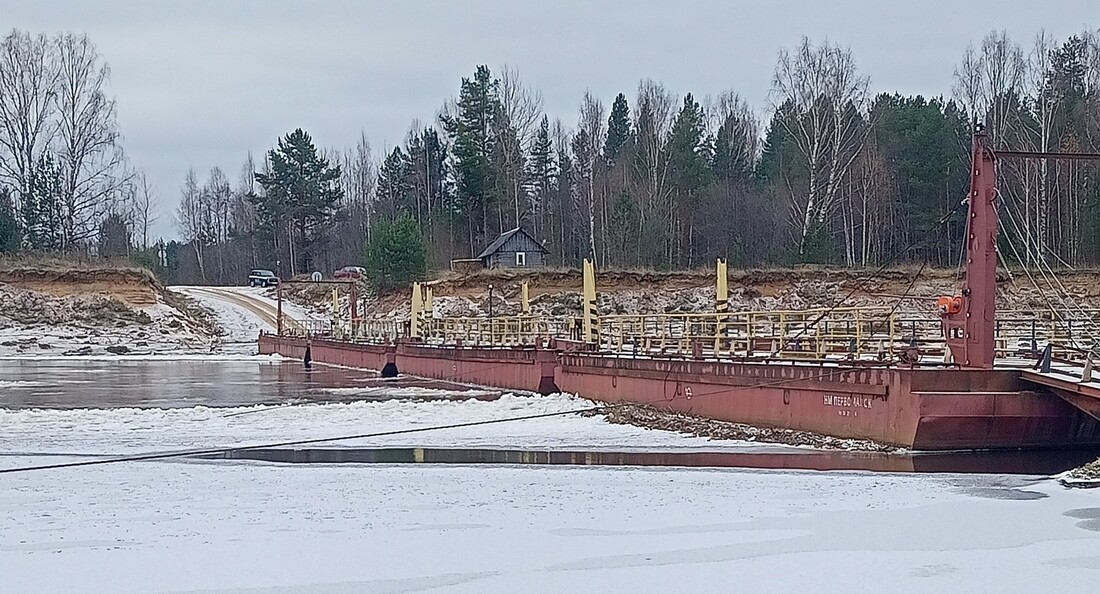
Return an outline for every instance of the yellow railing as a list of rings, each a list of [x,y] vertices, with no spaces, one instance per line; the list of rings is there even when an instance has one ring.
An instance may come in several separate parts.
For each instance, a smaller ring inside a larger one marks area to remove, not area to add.
[[[346,337],[353,340],[372,342],[391,342],[409,335],[409,321],[405,318],[363,318],[352,320],[350,327],[346,327]],[[338,325],[339,330],[344,331],[345,327]]]
[[[888,358],[893,351],[895,340],[894,317],[887,308],[842,308],[790,311],[709,313],[701,314],[646,314],[600,316],[599,329],[601,349],[620,352],[686,354],[697,352],[722,356],[781,356],[797,358],[864,357]]]
[[[994,336],[997,356],[1001,358],[1028,354],[1044,349],[1048,344],[1053,346],[1056,355],[1068,358],[1078,358],[1082,349],[1089,349],[1098,346],[1095,339],[1100,339],[1100,310],[1089,309],[1072,312],[1055,314],[1048,310],[1006,310],[998,312]],[[930,315],[926,317],[907,317],[896,320],[899,342],[905,347],[914,346],[926,355],[941,355],[947,350],[939,317]]]
[[[284,334],[290,336],[304,337],[319,336],[331,336],[333,333],[333,325],[331,321],[323,320],[295,320],[293,324],[288,323],[284,317],[283,330]]]
[[[915,347],[924,358],[942,357],[946,350],[940,318],[934,314],[918,317],[899,317],[890,308],[821,308],[808,310],[707,313],[606,315],[598,317],[598,350],[625,354],[738,357],[775,357],[812,359],[849,358],[891,360],[900,352]],[[542,346],[551,338],[582,340],[579,318],[543,318],[531,316],[501,316],[492,318],[482,317],[421,318],[418,337],[428,344],[464,344],[472,346]],[[1025,355],[1053,343],[1057,355],[1076,359],[1081,351],[1098,347],[1093,337],[1100,337],[1100,310],[1086,310],[1057,316],[1048,311],[1000,311],[995,336],[998,357]],[[388,342],[411,336],[408,318],[366,318],[346,321],[299,320],[283,329],[290,335],[327,337],[364,342]]]
[[[371,342],[389,342],[408,335],[408,320],[401,318],[385,318],[345,320],[297,320],[294,325],[284,324],[284,334],[291,336],[308,337],[319,337]]]
[[[559,335],[554,331],[554,325],[550,320],[529,316],[487,317],[457,317],[424,319],[421,324],[421,334],[425,341],[431,343],[454,344],[460,341],[464,344],[473,345],[496,345],[507,346],[542,345],[548,338]]]

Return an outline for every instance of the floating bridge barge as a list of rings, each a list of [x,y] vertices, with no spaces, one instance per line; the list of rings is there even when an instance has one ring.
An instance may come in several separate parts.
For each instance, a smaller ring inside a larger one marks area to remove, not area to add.
[[[965,285],[960,296],[941,298],[938,316],[922,320],[899,319],[891,309],[845,308],[791,312],[728,312],[725,263],[718,262],[715,312],[706,314],[602,316],[597,313],[595,270],[585,264],[583,317],[579,322],[538,319],[527,314],[527,287],[521,288],[525,315],[493,318],[433,318],[431,288],[414,285],[410,318],[403,321],[353,320],[345,324],[295,325],[295,330],[260,336],[259,351],[303,359],[307,354],[316,362],[548,394],[561,391],[608,403],[631,402],[718,420],[814,432],[844,438],[867,439],[919,450],[1100,447],[1100,378],[1093,380],[1092,353],[1074,347],[1068,318],[1044,319],[1036,313],[994,312],[997,227],[995,168],[997,156],[1037,157],[1029,153],[993,153],[980,130],[974,137]]]

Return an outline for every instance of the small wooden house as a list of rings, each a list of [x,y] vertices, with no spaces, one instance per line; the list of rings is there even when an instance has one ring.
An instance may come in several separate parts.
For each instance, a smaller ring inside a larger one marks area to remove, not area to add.
[[[529,268],[542,267],[548,252],[533,236],[521,227],[503,233],[487,247],[477,258],[481,261],[484,268]]]

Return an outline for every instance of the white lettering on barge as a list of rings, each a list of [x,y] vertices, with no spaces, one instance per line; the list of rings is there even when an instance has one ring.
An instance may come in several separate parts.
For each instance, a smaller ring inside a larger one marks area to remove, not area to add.
[[[836,407],[842,409],[838,411],[838,416],[858,416],[859,409],[872,409],[873,398],[868,396],[843,395],[835,394],[823,394],[823,403],[825,406]]]

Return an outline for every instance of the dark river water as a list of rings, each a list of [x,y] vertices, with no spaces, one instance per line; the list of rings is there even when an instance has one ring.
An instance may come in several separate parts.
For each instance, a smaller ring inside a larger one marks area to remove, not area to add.
[[[294,401],[342,401],[324,388],[358,388],[380,386],[407,387],[441,387],[440,383],[415,378],[381,379],[374,372],[321,366],[306,370],[300,362],[254,360],[250,361],[188,360],[120,360],[9,359],[0,361],[0,407],[14,409],[36,408],[48,409],[134,407],[141,408],[176,408],[197,406],[232,407],[262,404],[281,404]],[[350,396],[345,399],[384,399],[387,395],[382,391],[377,394]],[[455,397],[454,391],[467,388],[447,386],[449,397]]]

